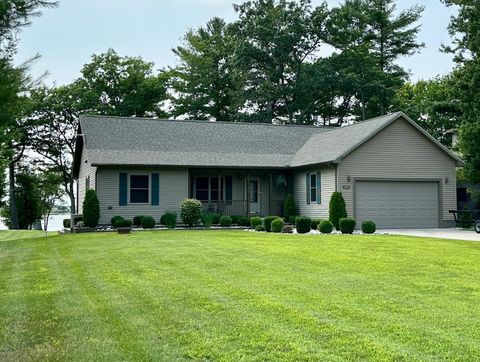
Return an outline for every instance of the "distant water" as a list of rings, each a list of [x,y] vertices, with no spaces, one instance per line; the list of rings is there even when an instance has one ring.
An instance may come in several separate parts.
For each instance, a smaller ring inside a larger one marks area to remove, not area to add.
[[[63,229],[63,219],[69,218],[71,216],[68,214],[59,214],[57,215],[51,215],[49,219],[48,230],[49,231],[58,231]],[[0,230],[6,230],[7,228],[0,219]]]

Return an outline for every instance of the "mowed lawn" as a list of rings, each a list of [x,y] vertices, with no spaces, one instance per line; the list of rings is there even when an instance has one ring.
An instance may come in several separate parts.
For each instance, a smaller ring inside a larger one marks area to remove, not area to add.
[[[391,236],[322,236],[280,235],[239,231],[166,231],[162,232],[138,232],[128,236],[104,233],[0,241],[0,360],[112,360],[154,360],[159,361],[182,360],[257,361],[276,360],[306,361],[317,360],[477,360],[480,355],[480,243]]]

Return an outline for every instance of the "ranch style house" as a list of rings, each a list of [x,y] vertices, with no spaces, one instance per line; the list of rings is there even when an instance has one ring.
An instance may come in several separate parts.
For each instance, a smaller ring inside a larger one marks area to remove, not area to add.
[[[374,220],[379,228],[433,228],[454,226],[453,215],[447,211],[456,208],[456,167],[462,166],[462,161],[403,113],[398,112],[344,127],[329,127],[278,125],[259,123],[233,123],[92,116],[81,116],[74,160],[74,176],[77,181],[78,213],[82,213],[82,204],[86,189],[95,189],[100,202],[100,224],[109,224],[112,216],[119,215],[130,219],[137,215],[151,215],[157,220],[166,211],[179,211],[180,203],[186,198],[196,198],[203,203],[204,209],[226,215],[282,215],[285,196],[290,193],[294,195],[298,214],[320,219],[328,218],[328,204],[333,191],[341,191],[346,201],[348,215],[358,220]]]

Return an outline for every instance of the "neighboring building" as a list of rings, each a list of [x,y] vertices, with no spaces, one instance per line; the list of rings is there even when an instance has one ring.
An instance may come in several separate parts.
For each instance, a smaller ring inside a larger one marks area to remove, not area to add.
[[[101,209],[100,223],[108,224],[112,216],[119,215],[129,218],[139,215],[151,215],[157,220],[165,211],[178,210],[182,199],[193,197],[202,201],[205,209],[230,215],[282,215],[286,193],[294,193],[299,214],[324,219],[328,218],[328,205],[332,192],[339,191],[343,193],[347,206],[347,213],[359,220],[374,220],[380,228],[417,228],[454,226],[453,216],[447,210],[456,209],[456,167],[462,165],[462,161],[405,115],[399,112],[341,128],[243,123],[231,123],[90,116],[81,117],[74,164],[74,175],[78,182],[77,196],[80,214],[86,188],[96,189]]]

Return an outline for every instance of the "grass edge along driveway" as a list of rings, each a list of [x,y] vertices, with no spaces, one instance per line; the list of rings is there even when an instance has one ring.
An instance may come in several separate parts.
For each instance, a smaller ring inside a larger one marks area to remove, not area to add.
[[[440,360],[444,359],[475,360],[480,354],[480,320],[478,316],[480,243],[396,236],[329,236],[279,235],[238,231],[168,231],[164,232],[140,232],[129,235],[102,233],[0,241],[0,360],[224,360]]]

